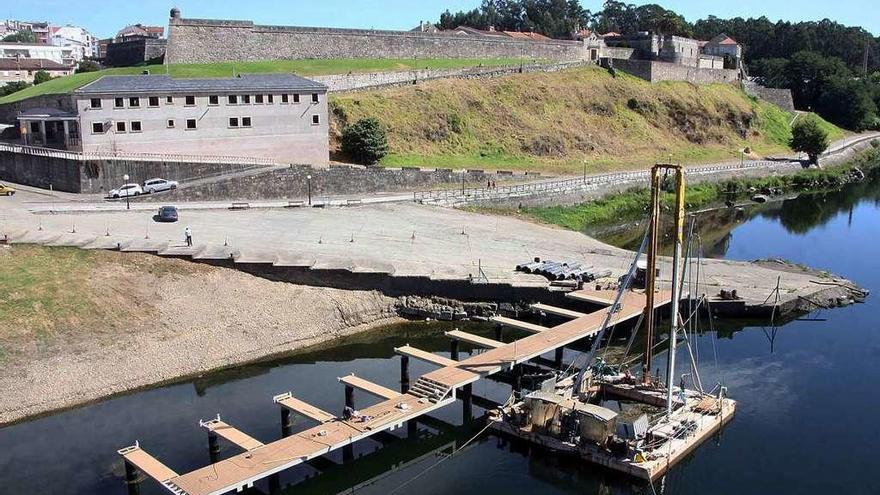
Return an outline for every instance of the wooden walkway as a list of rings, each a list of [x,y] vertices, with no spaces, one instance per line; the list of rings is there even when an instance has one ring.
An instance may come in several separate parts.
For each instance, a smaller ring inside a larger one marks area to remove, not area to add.
[[[542,327],[537,333],[510,343],[504,343],[457,331],[446,333],[450,337],[488,349],[461,361],[448,360],[408,346],[396,349],[398,353],[427,361],[443,367],[420,377],[410,392],[400,393],[352,375],[340,378],[340,382],[384,399],[381,403],[359,410],[359,416],[349,419],[338,418],[295,398],[290,393],[275,397],[275,403],[317,421],[317,426],[265,445],[217,419],[213,431],[244,448],[246,452],[179,476],[136,445],[119,451],[125,460],[178,495],[217,495],[247,488],[257,481],[380,432],[395,430],[406,422],[456,401],[456,390],[483,378],[598,333],[608,313],[614,292],[578,291],[574,299],[600,304],[607,307],[554,327]],[[628,291],[623,297],[619,308],[612,314],[611,325],[637,318],[644,310],[645,298],[643,294]],[[655,307],[660,307],[670,302],[670,293],[664,292],[655,297]],[[418,392],[418,384],[437,390],[436,396],[430,397]]]

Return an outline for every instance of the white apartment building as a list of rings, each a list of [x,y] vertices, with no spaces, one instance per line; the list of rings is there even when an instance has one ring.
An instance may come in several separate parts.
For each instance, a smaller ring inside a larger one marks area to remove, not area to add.
[[[50,42],[53,46],[65,48],[69,48],[73,59],[78,62],[84,58],[95,57],[95,46],[96,40],[88,31],[80,27],[68,25],[69,26],[57,27],[54,26],[50,28]]]
[[[0,58],[5,59],[39,59],[50,60],[58,64],[69,66],[73,66],[76,60],[73,49],[69,47],[35,44],[7,42],[0,42]]]

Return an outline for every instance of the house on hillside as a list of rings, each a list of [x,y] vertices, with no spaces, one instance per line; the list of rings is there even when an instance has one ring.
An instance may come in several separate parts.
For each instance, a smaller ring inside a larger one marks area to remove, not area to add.
[[[71,66],[60,64],[52,60],[37,58],[0,58],[0,86],[9,82],[25,82],[32,83],[37,72],[44,71],[54,78],[72,74],[74,70]]]
[[[711,56],[715,56],[724,58],[724,68],[737,69],[742,61],[742,46],[735,40],[727,35],[722,33],[703,44],[702,49],[704,54]]]
[[[250,74],[233,78],[203,79],[177,79],[166,76],[105,76],[76,90],[52,108],[34,108],[20,113],[16,119],[22,144],[88,152],[117,153],[146,153],[269,158],[281,163],[327,165],[329,158],[327,101],[327,86],[290,74]]]
[[[0,42],[0,59],[43,59],[50,60],[56,63],[69,66],[73,66],[76,60],[73,48],[68,47],[16,42]]]

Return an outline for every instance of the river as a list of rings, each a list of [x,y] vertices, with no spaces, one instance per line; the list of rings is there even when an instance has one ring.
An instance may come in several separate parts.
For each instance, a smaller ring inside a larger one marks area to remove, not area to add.
[[[678,494],[808,493],[833,492],[856,494],[880,494],[880,481],[874,477],[880,440],[880,425],[875,416],[880,407],[880,332],[878,328],[880,277],[880,184],[868,182],[839,191],[732,211],[711,212],[701,216],[698,225],[707,255],[739,260],[779,257],[828,270],[851,279],[875,293],[865,303],[816,313],[776,328],[752,325],[705,332],[697,339],[704,385],[722,382],[739,404],[735,421],[653,487],[658,492]],[[279,412],[270,397],[287,390],[327,411],[340,412],[345,398],[335,378],[351,372],[395,389],[400,364],[392,349],[405,343],[443,353],[449,346],[441,331],[451,326],[440,323],[416,323],[366,333],[286,358],[122,396],[0,429],[0,494],[125,494],[121,462],[115,450],[136,441],[179,473],[208,464],[206,435],[197,422],[220,413],[225,420],[264,442],[280,438]],[[381,443],[370,439],[355,446],[355,460],[342,464],[341,454],[285,472],[282,481],[290,494],[354,493],[485,494],[608,494],[653,493],[652,488],[576,461],[558,457],[485,434],[448,459],[442,453],[463,445],[480,425],[462,425],[460,405],[437,412],[435,420],[419,426],[418,438]],[[482,379],[473,392],[495,400],[503,400],[510,391],[506,385]],[[168,493],[149,479],[140,486],[143,494]],[[620,230],[612,240],[626,246],[634,235]],[[411,373],[416,376],[429,368],[413,361]],[[488,335],[488,329],[474,324],[466,330]],[[221,458],[237,453],[224,444]],[[371,400],[358,394],[361,403]]]

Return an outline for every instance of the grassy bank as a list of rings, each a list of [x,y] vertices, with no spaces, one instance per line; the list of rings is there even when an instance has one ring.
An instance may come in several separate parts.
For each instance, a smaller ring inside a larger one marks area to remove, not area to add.
[[[534,73],[482,80],[441,80],[424,82],[419,85],[339,95],[331,99],[336,137],[346,123],[373,116],[387,127],[391,153],[382,162],[387,165],[528,169],[560,174],[582,172],[585,165],[592,172],[644,167],[660,159],[689,163],[740,159],[740,150],[748,146],[758,155],[788,152],[792,115],[770,104],[747,97],[735,84],[696,85],[683,82],[651,83],[623,74],[615,77],[596,66],[551,73]],[[828,124],[834,139],[844,133]]]
[[[229,77],[241,73],[294,73],[305,76],[336,74],[351,72],[370,72],[421,69],[451,69],[482,65],[492,66],[518,64],[521,60],[516,58],[476,59],[349,59],[293,60],[243,62],[230,62],[207,64],[189,64],[155,65],[106,69],[102,71],[78,74],[55,79],[0,98],[0,105],[39,95],[68,93],[105,75],[137,75],[148,69],[152,74],[169,74],[174,77]]]
[[[781,188],[785,193],[839,188],[850,180],[853,167],[860,167],[863,171],[875,173],[880,169],[880,150],[874,149],[862,155],[852,162],[823,169],[809,169],[788,175],[757,178],[747,178],[689,185],[686,191],[686,209],[695,210],[730,199],[746,198],[751,194],[750,190],[762,190],[766,188]],[[650,202],[650,191],[644,188],[636,188],[583,204],[572,206],[534,207],[523,208],[518,214],[542,222],[558,225],[571,230],[581,231],[643,218]],[[665,209],[674,205],[674,194],[662,193],[661,202]]]

